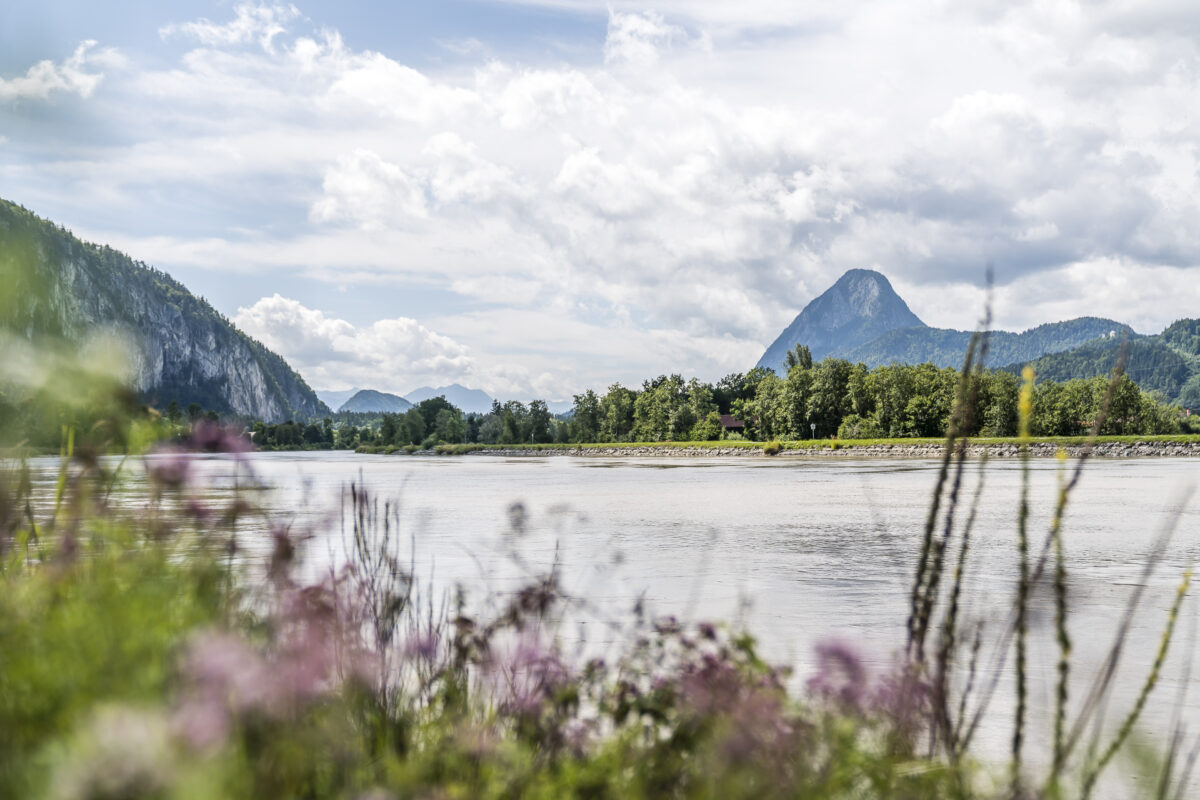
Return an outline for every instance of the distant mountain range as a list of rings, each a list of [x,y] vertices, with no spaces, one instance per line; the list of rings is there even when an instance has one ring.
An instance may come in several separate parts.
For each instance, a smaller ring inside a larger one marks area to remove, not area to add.
[[[350,390],[318,392],[319,396],[331,407],[340,412],[395,413],[403,412],[426,399],[441,396],[465,413],[485,414],[491,412],[493,400],[486,392],[476,389],[471,389],[456,383],[442,387],[420,387],[408,393],[406,397],[379,391],[355,388]],[[569,412],[573,407],[573,401],[548,401],[547,406],[551,413],[558,415]]]
[[[413,404],[417,404],[426,399],[439,396],[443,396],[450,403],[466,413],[488,413],[491,409],[493,400],[487,393],[477,389],[470,389],[459,384],[455,383],[448,386],[434,388],[426,386],[418,388],[406,393],[405,397]]]
[[[922,322],[895,291],[885,276],[875,271],[857,269],[846,272],[831,288],[809,303],[767,349],[756,366],[773,368],[778,374],[786,374],[785,354],[797,344],[808,345],[815,361],[834,356],[873,367],[893,363],[932,363],[944,367],[960,367],[972,332],[933,328]],[[1140,336],[1128,325],[1104,318],[1082,317],[1062,322],[1048,323],[1020,333],[992,331],[989,337],[988,364],[1019,372],[1023,364],[1032,363],[1039,376],[1055,380],[1108,374],[1115,364],[1123,341],[1130,341],[1125,371],[1145,389],[1162,391],[1168,398],[1200,408],[1200,321],[1180,320],[1158,336]]]
[[[400,413],[409,410],[414,404],[405,398],[397,395],[368,389],[358,391],[337,408],[337,412],[367,412]]]
[[[128,336],[133,350],[133,387],[145,401],[162,410],[173,400],[184,407],[193,402],[212,410],[274,422],[291,418],[304,419],[329,411],[303,379],[279,356],[235,327],[232,323],[169,276],[108,247],[83,242],[64,229],[8,201],[0,200],[0,290],[20,302],[0,304],[5,318],[0,323],[31,338],[50,336],[81,344],[100,330],[119,330]]]

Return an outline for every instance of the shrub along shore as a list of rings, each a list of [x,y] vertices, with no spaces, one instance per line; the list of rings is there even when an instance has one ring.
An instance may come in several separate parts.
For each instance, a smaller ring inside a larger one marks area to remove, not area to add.
[[[418,454],[455,455],[632,457],[655,456],[766,456],[935,457],[943,454],[946,441],[940,438],[893,438],[852,440],[826,439],[764,442],[734,441],[529,444],[443,444],[430,449],[360,446],[356,452],[363,454]],[[1200,435],[1162,435],[1158,436],[1109,436],[1096,438],[1091,455],[1102,457],[1200,456]],[[1035,457],[1055,457],[1061,449],[1073,457],[1087,447],[1088,436],[1035,438],[1029,440],[1029,454]],[[1014,457],[1020,454],[1020,440],[1015,437],[973,439],[968,446],[968,454],[998,457]]]

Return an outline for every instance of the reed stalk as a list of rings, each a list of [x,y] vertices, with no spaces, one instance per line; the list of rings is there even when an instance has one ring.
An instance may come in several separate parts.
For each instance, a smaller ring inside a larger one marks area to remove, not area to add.
[[[1083,780],[1082,799],[1090,797],[1098,777],[1127,739],[1143,710],[1150,694],[1157,684],[1163,664],[1167,656],[1180,609],[1187,595],[1192,575],[1192,568],[1188,566],[1177,589],[1174,601],[1169,612],[1166,626],[1161,637],[1155,660],[1133,707],[1124,719],[1115,736],[1096,763],[1086,772]]]
[[[1018,404],[1020,445],[1021,449],[1021,490],[1018,512],[1018,563],[1019,573],[1016,606],[1016,685],[1017,696],[1012,744],[1011,784],[1014,796],[1020,796],[1022,751],[1027,700],[1027,641],[1028,631],[1027,614],[1030,586],[1029,554],[1027,528],[1029,509],[1029,461],[1028,444],[1032,414],[1032,395],[1035,375],[1031,367],[1026,366],[1022,373],[1023,381]]]

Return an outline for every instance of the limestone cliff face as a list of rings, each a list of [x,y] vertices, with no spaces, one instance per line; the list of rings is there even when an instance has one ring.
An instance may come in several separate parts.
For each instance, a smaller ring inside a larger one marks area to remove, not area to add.
[[[62,229],[0,199],[0,246],[4,253],[3,278],[20,301],[5,306],[8,323],[32,337],[41,334],[59,335],[79,343],[108,330],[121,334],[129,343],[132,356],[130,383],[153,406],[163,409],[172,399],[185,407],[193,401],[208,409],[271,421],[309,417],[329,411],[305,382],[280,357],[240,331],[211,306],[164,273],[137,262],[110,248],[84,243]]]

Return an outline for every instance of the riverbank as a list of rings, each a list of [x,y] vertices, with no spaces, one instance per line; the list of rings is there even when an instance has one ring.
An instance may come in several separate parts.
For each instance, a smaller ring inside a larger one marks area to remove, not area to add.
[[[483,455],[513,457],[575,456],[582,457],[716,457],[724,456],[929,458],[940,456],[944,447],[943,439],[877,439],[873,440],[820,440],[773,442],[722,441],[708,442],[610,443],[514,445],[455,444],[438,446],[432,451],[414,451],[418,453],[444,455]],[[1171,436],[1101,436],[1094,445],[1092,456],[1111,458],[1146,457],[1200,457],[1200,435],[1175,435]],[[1061,450],[1072,456],[1080,455],[1087,445],[1087,437],[1036,438],[1029,442],[1030,455],[1036,457],[1054,457]],[[968,454],[1011,459],[1020,455],[1020,442],[1014,438],[970,440]],[[361,447],[359,453],[388,454],[383,448]],[[405,449],[393,449],[394,454],[405,454]]]

